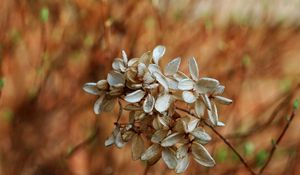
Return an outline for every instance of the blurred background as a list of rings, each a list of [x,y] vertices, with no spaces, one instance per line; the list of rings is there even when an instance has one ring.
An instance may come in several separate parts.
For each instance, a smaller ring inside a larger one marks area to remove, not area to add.
[[[136,175],[143,174],[146,165],[138,161],[131,161],[130,145],[121,150],[114,147],[104,148],[104,140],[111,133],[118,109],[109,113],[104,113],[97,117],[93,112],[92,107],[96,97],[83,92],[81,88],[85,82],[94,82],[105,78],[115,57],[120,57],[123,48],[131,58],[138,57],[158,44],[164,44],[167,48],[166,55],[163,60],[162,64],[179,55],[184,60],[181,69],[187,72],[187,59],[192,56],[197,58],[201,75],[216,78],[226,87],[225,96],[234,100],[234,105],[221,107],[220,120],[226,123],[226,127],[218,129],[237,149],[255,171],[259,171],[266,161],[272,146],[288,122],[291,115],[298,105],[300,74],[300,0],[294,0],[176,0],[19,0],[0,0],[0,87],[1,91],[0,106],[0,174],[7,175],[106,175],[113,174]],[[277,148],[272,159],[265,170],[265,174],[300,174],[300,117],[298,111]],[[247,174],[246,170],[235,155],[218,137],[208,130],[214,140],[207,145],[217,163],[216,167],[209,169],[192,162],[185,174],[191,175],[202,174]],[[175,174],[167,169],[163,162],[159,161],[155,166],[151,167],[148,174]]]

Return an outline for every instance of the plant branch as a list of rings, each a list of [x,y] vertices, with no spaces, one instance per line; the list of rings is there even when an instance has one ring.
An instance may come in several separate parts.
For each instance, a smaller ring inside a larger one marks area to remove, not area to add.
[[[234,147],[226,138],[222,136],[222,134],[217,131],[214,127],[209,124],[204,120],[202,120],[206,126],[207,126],[222,140],[223,140],[224,143],[237,155],[239,159],[243,164],[249,172],[250,173],[253,175],[257,175],[256,174],[247,163],[245,160]],[[177,107],[175,107],[179,110],[187,113],[195,117],[195,115],[189,111],[185,109]]]
[[[279,144],[285,134],[291,123],[294,118],[295,114],[295,110],[294,108],[284,128],[277,139],[272,145],[271,152],[270,150],[269,156],[266,162],[262,168],[260,169],[259,174],[262,174],[263,172],[270,162],[274,154],[278,144]]]

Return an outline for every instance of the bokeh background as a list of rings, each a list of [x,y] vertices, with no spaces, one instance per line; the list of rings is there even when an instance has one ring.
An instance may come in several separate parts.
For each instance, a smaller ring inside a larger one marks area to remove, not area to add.
[[[158,44],[163,44],[168,48],[162,64],[179,55],[184,60],[180,68],[187,72],[187,59],[193,55],[197,58],[202,76],[218,78],[226,87],[225,96],[234,100],[234,105],[222,107],[220,111],[221,121],[226,122],[226,127],[218,129],[235,147],[247,161],[250,166],[256,171],[265,164],[272,145],[284,128],[291,113],[298,106],[300,74],[300,0],[294,0],[177,0],[29,0],[0,0],[0,86],[1,90],[0,107],[0,174],[7,175],[107,175],[112,174],[136,175],[143,174],[145,167],[143,163],[131,160],[130,145],[121,150],[114,147],[104,148],[104,141],[111,132],[118,108],[109,113],[104,113],[97,117],[93,113],[92,107],[96,97],[84,93],[81,88],[85,82],[93,82],[105,78],[110,69],[113,59],[120,56],[123,48],[131,58],[138,57]],[[300,117],[296,110],[295,117],[276,150],[273,158],[265,170],[265,174],[300,174]],[[186,174],[192,175],[201,174],[248,174],[244,167],[233,153],[219,138],[209,131],[213,137],[213,141],[207,146],[217,162],[216,167],[208,169],[201,166],[192,161]],[[148,174],[175,174],[167,169],[163,162],[159,161],[156,165],[150,168]]]

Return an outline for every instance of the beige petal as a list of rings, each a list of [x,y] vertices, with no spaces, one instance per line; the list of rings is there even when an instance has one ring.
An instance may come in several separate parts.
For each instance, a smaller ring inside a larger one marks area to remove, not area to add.
[[[174,133],[168,136],[163,140],[162,139],[161,146],[165,147],[169,147],[175,145],[176,143],[180,143],[181,140],[184,139],[184,134],[176,132],[177,133]]]
[[[123,61],[125,66],[127,66],[128,60],[126,52],[123,50],[122,51],[122,55]]]
[[[125,74],[127,80],[131,81],[133,83],[138,83],[137,79],[136,78],[137,74],[137,70],[136,70],[132,68],[132,69],[127,70]]]
[[[219,121],[218,120],[217,126],[222,127],[226,125],[222,122],[220,121]]]
[[[124,99],[126,99],[124,100],[130,103],[134,103],[138,102],[145,96],[145,92],[142,90],[137,90],[135,91],[130,93],[126,95]]]
[[[131,149],[132,153],[132,158],[133,160],[137,160],[140,159],[141,156],[145,150],[144,143],[144,142],[141,136],[137,134],[136,133],[133,137],[132,141],[132,145]]]
[[[115,144],[117,147],[118,148],[123,148],[125,145],[126,144],[122,139],[121,131],[119,131],[116,135],[115,140]]]
[[[128,67],[130,67],[135,66],[139,64],[139,59],[137,58],[133,58],[129,60],[128,63]]]
[[[112,135],[110,137],[105,140],[105,147],[106,147],[110,146],[114,144],[115,137]]]
[[[172,102],[172,96],[169,94],[164,94],[160,96],[159,96],[156,101],[155,104],[155,109],[159,112],[161,113],[167,111],[169,107]]]
[[[152,136],[151,138],[151,142],[155,143],[159,143],[167,136],[168,132],[168,130],[161,129],[156,131],[155,132]]]
[[[215,165],[215,161],[214,160],[209,153],[205,148],[205,147],[200,144],[196,142],[193,142],[192,145],[191,150],[192,148],[192,154],[194,158],[195,161],[200,164],[207,167],[213,167]]]
[[[107,90],[109,87],[107,80],[99,80],[96,85],[100,90]]]
[[[102,92],[97,88],[96,83],[85,83],[83,87],[83,90],[86,92],[90,94],[97,95],[101,95]]]
[[[162,73],[161,72],[160,67],[158,65],[154,64],[150,64],[148,67],[149,72],[152,74],[156,72]]]
[[[187,126],[187,133],[189,133],[193,131],[197,126],[199,122],[199,119],[193,119],[191,120],[190,120]]]
[[[178,85],[178,89],[183,90],[192,90],[194,86],[194,82],[192,80],[188,79],[183,79],[179,81]]]
[[[164,69],[164,72],[166,76],[171,76],[175,74],[178,70],[181,62],[181,58],[179,57],[178,57],[174,59],[167,64]]]
[[[175,154],[175,152],[169,148],[164,148],[162,152],[162,158],[168,167],[169,169],[173,169],[175,168],[177,164],[177,160]]]
[[[134,90],[141,89],[143,85],[138,83],[133,83],[129,81],[127,81],[126,84],[126,86],[130,89]]]
[[[219,95],[223,93],[225,89],[225,86],[221,85],[220,85],[214,90],[213,95]]]
[[[227,105],[231,104],[232,102],[232,100],[221,96],[214,96],[215,101],[220,104]]]
[[[169,89],[168,83],[164,75],[161,74],[157,72],[154,72],[153,74],[155,78],[163,87],[166,93],[167,91],[168,93]]]
[[[219,83],[219,81],[215,79],[209,78],[203,78],[199,79],[196,83],[195,88],[198,93],[203,94],[211,93],[218,87]]]
[[[183,158],[177,160],[177,165],[175,171],[175,172],[179,174],[179,173],[183,173],[188,168],[189,164],[189,158],[187,154],[185,155],[187,156],[181,157]]]
[[[153,60],[155,64],[158,64],[161,57],[163,57],[164,54],[166,49],[164,46],[160,45],[159,45],[157,46],[153,49],[152,55],[153,59]]]
[[[159,87],[159,84],[157,83],[153,83],[151,84],[146,84],[145,83],[144,88],[148,89],[152,90],[150,89],[155,89]]]
[[[185,145],[181,145],[177,150],[176,155],[177,159],[183,159],[183,158],[188,156],[188,148],[189,150],[188,145],[184,144]]]
[[[105,98],[105,94],[104,93],[101,95],[100,96],[96,101],[94,105],[94,106],[93,110],[94,108],[94,112],[95,114],[99,114],[103,111],[101,111],[101,106],[104,99]]]
[[[208,110],[208,116],[212,124],[216,126],[218,125],[218,115],[217,108],[215,104],[215,103],[212,102],[212,110]]]
[[[185,102],[190,104],[195,102],[196,100],[196,98],[192,92],[188,91],[183,91],[182,96],[182,97]]]
[[[205,105],[208,109],[209,110],[211,110],[212,106],[211,108],[211,102],[208,96],[209,95],[203,94],[205,95],[201,95],[201,97]]]
[[[205,108],[205,104],[201,101],[203,100],[197,99],[195,103],[195,111],[196,115],[200,118],[204,116]]]
[[[157,117],[155,117],[152,122],[152,125],[155,130],[159,130],[163,128],[162,124],[160,122]]]
[[[152,59],[151,52],[149,51],[145,53],[140,57],[139,62],[145,64],[147,66],[151,63]]]
[[[145,100],[143,104],[143,108],[144,112],[148,113],[152,112],[153,109],[155,104],[155,100],[153,96],[150,94],[149,93]]]
[[[142,153],[141,160],[149,160],[154,157],[155,157],[159,154],[161,154],[161,148],[159,144],[153,144],[147,149],[146,150],[143,154]]]
[[[146,65],[143,63],[139,63],[138,66],[138,72],[137,76],[140,77],[144,77],[145,74],[147,70]]]
[[[167,77],[165,77],[167,81],[169,89],[176,90],[178,90],[178,82],[177,81]]]
[[[156,80],[152,77],[151,73],[147,72],[144,74],[143,80],[145,84],[150,84],[154,82]]]
[[[198,65],[196,59],[193,57],[189,59],[189,68],[190,74],[193,80],[197,81],[199,78],[199,74]]]
[[[101,112],[109,112],[113,111],[115,104],[116,99],[111,97],[112,96],[106,95],[102,102],[100,109]]]
[[[194,129],[191,133],[194,137],[202,141],[200,142],[202,143],[208,143],[211,139],[211,137],[205,132],[201,130],[203,129],[199,128],[195,128],[197,129]]]
[[[189,77],[182,72],[181,71],[177,71],[177,73],[172,76],[176,79],[174,80],[180,81],[184,79],[189,79]]]
[[[123,67],[124,65],[123,60],[119,58],[117,58],[115,59],[114,60],[112,64],[112,68],[116,71],[121,72],[120,64],[121,66],[123,63]]]
[[[113,71],[109,73],[107,77],[107,80],[110,86],[114,86],[120,84],[124,85],[125,84],[125,80],[124,75],[118,72]]]

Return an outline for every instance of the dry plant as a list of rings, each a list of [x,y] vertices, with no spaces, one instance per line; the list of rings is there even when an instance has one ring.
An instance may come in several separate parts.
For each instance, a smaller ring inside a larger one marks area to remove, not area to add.
[[[107,79],[101,80],[95,83],[87,83],[82,87],[87,93],[99,96],[94,105],[94,111],[96,115],[106,111],[112,111],[117,100],[124,100],[127,104],[124,108],[119,101],[120,111],[125,110],[129,111],[129,116],[126,123],[120,123],[122,112],[120,112],[111,136],[105,142],[105,146],[109,146],[114,145],[119,148],[124,147],[126,143],[131,142],[132,159],[146,161],[147,165],[154,165],[161,157],[169,169],[175,169],[175,173],[183,173],[188,167],[190,160],[190,155],[198,163],[207,167],[214,167],[215,161],[204,146],[211,140],[210,135],[205,132],[205,126],[214,127],[220,127],[225,125],[223,122],[219,121],[217,107],[216,103],[224,105],[228,105],[232,103],[230,99],[220,96],[224,91],[225,87],[219,83],[216,79],[204,77],[199,77],[199,72],[197,63],[194,57],[189,59],[189,67],[190,77],[179,71],[181,58],[177,57],[168,63],[163,70],[159,65],[159,61],[163,56],[166,50],[164,46],[159,45],[154,48],[152,52],[148,51],[139,58],[128,59],[125,51],[122,51],[122,58],[116,58],[112,65],[113,70],[107,75]],[[182,114],[178,111],[186,111],[180,107],[180,102],[189,108],[189,112]],[[150,147],[146,147],[144,142],[150,143]]]

